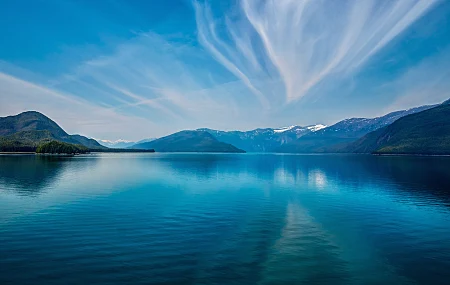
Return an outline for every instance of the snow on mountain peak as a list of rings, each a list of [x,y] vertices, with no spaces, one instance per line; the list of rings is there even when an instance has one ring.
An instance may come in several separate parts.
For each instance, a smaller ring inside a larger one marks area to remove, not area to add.
[[[114,140],[115,141],[102,139],[97,139],[93,138],[99,142],[100,142],[111,144],[124,143],[130,143],[133,141],[130,141],[122,139]]]
[[[272,130],[277,133],[281,133],[287,131],[288,131],[296,127],[297,126],[288,126],[290,127],[285,127],[277,129]]]
[[[309,130],[313,132],[315,132],[322,129],[327,127],[326,125],[318,124],[317,125],[313,125],[308,127]]]
[[[276,133],[281,133],[295,129],[296,129],[297,133],[299,131],[309,130],[312,132],[314,132],[322,129],[327,127],[326,125],[319,124],[313,125],[306,127],[301,127],[294,125],[288,127],[284,127],[272,130]]]

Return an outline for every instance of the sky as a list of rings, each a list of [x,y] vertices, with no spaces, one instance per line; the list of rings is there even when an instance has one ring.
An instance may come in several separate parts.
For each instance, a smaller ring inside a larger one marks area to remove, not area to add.
[[[210,128],[225,130],[246,130],[262,127],[280,127],[292,125],[331,124],[349,117],[376,117],[392,111],[441,102],[450,97],[450,0],[426,0],[422,1],[398,0],[333,1],[329,0],[132,0],[50,0],[18,1],[0,0],[0,116],[14,115],[27,110],[38,110],[53,119],[69,133],[107,140],[136,140],[163,136],[184,129]]]

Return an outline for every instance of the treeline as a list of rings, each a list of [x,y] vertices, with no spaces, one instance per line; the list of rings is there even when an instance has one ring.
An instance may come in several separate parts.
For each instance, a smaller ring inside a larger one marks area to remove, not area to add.
[[[144,149],[146,150],[140,149],[120,149],[108,148],[106,149],[93,149],[89,150],[92,152],[103,153],[152,153],[156,151],[153,149]]]
[[[24,143],[18,141],[5,139],[0,137],[0,152],[33,152],[36,150],[36,146],[30,144]]]
[[[57,141],[53,141],[39,145],[36,149],[36,153],[51,154],[77,154],[88,153],[89,149],[83,146],[66,143]]]
[[[147,150],[133,149],[89,149],[82,145],[78,145],[52,140],[51,141],[47,140],[41,141],[41,143],[36,143],[26,140],[21,141],[19,140],[2,137],[0,137],[0,152],[34,152],[38,153],[61,154],[79,154],[92,152],[113,153],[135,153],[152,152],[156,152],[152,149]]]

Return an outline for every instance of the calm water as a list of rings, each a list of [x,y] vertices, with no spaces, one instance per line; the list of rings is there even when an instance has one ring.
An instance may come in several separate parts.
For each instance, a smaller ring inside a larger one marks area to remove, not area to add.
[[[0,284],[337,284],[450,284],[450,157],[391,157],[312,155],[200,154],[104,154],[66,158],[23,156],[0,156]]]

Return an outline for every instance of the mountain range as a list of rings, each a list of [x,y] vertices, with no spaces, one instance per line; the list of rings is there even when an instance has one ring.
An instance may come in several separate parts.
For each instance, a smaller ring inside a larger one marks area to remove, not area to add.
[[[320,124],[318,125],[312,125],[303,127],[301,126],[292,126],[278,129],[268,128],[260,128],[248,131],[224,131],[208,129],[206,128],[196,130],[198,131],[205,131],[214,136],[217,140],[234,145],[235,146],[248,152],[270,152],[282,145],[291,143],[301,137],[326,127],[326,126]]]
[[[294,127],[276,129],[270,128],[260,128],[248,131],[224,131],[208,129],[198,129],[201,131],[206,131],[219,140],[232,144],[248,152],[273,152],[281,146],[287,144],[293,143],[300,138],[310,133],[314,132],[315,128],[308,128],[308,126],[292,126]]]
[[[104,140],[99,140],[102,144],[93,139],[78,135],[69,135],[56,123],[41,113],[34,111],[25,112],[17,115],[0,118],[0,151],[35,151],[37,146],[54,140],[66,143],[84,146],[90,150],[119,152],[125,148],[131,151],[145,150],[150,151],[154,149],[161,152],[269,152],[292,153],[366,153],[389,154],[395,153],[404,154],[450,154],[450,100],[438,105],[429,105],[390,113],[386,115],[374,118],[356,118],[346,119],[327,127],[321,124],[305,126],[293,126],[281,128],[261,128],[249,131],[223,131],[204,128],[195,130],[187,130],[179,132],[157,139],[146,139],[136,143],[122,140],[113,142]]]
[[[248,131],[223,131],[204,128],[176,133],[149,143],[137,144],[132,148],[154,148],[158,151],[196,151],[209,151],[199,147],[203,144],[194,144],[194,141],[200,141],[205,138],[205,133],[209,134],[215,139],[214,143],[222,142],[236,147],[247,152],[312,153],[412,153],[443,154],[450,153],[448,145],[450,131],[447,128],[446,122],[450,123],[449,101],[439,105],[428,105],[389,113],[383,116],[372,118],[353,118],[342,120],[328,127],[322,124],[305,126],[292,126],[278,129],[270,128],[260,128]],[[416,140],[408,143],[403,140],[411,136],[415,136]],[[195,150],[189,149],[188,145],[192,146]],[[430,128],[430,123],[435,125]],[[433,143],[432,138],[437,138]],[[211,144],[212,139],[208,138]]]
[[[448,101],[440,105],[430,109],[403,117],[397,120],[391,124],[370,133],[358,140],[346,146],[344,152],[365,153],[388,154],[431,154],[435,155],[446,154],[450,154],[450,102]]]
[[[138,141],[130,141],[121,139],[113,141],[109,140],[96,139],[97,142],[102,145],[109,148],[119,149],[123,149],[132,147],[134,145],[142,143],[149,142],[156,139],[157,138],[147,138],[149,139],[145,139]]]
[[[371,132],[391,124],[397,120],[405,116],[416,113],[435,107],[437,105],[428,105],[415,108],[393,112],[380,117],[372,118],[351,118],[340,121],[333,125],[305,135],[296,140],[286,144],[284,144],[273,150],[274,152],[295,153],[314,153],[341,152],[347,148],[347,144],[356,140]]]

